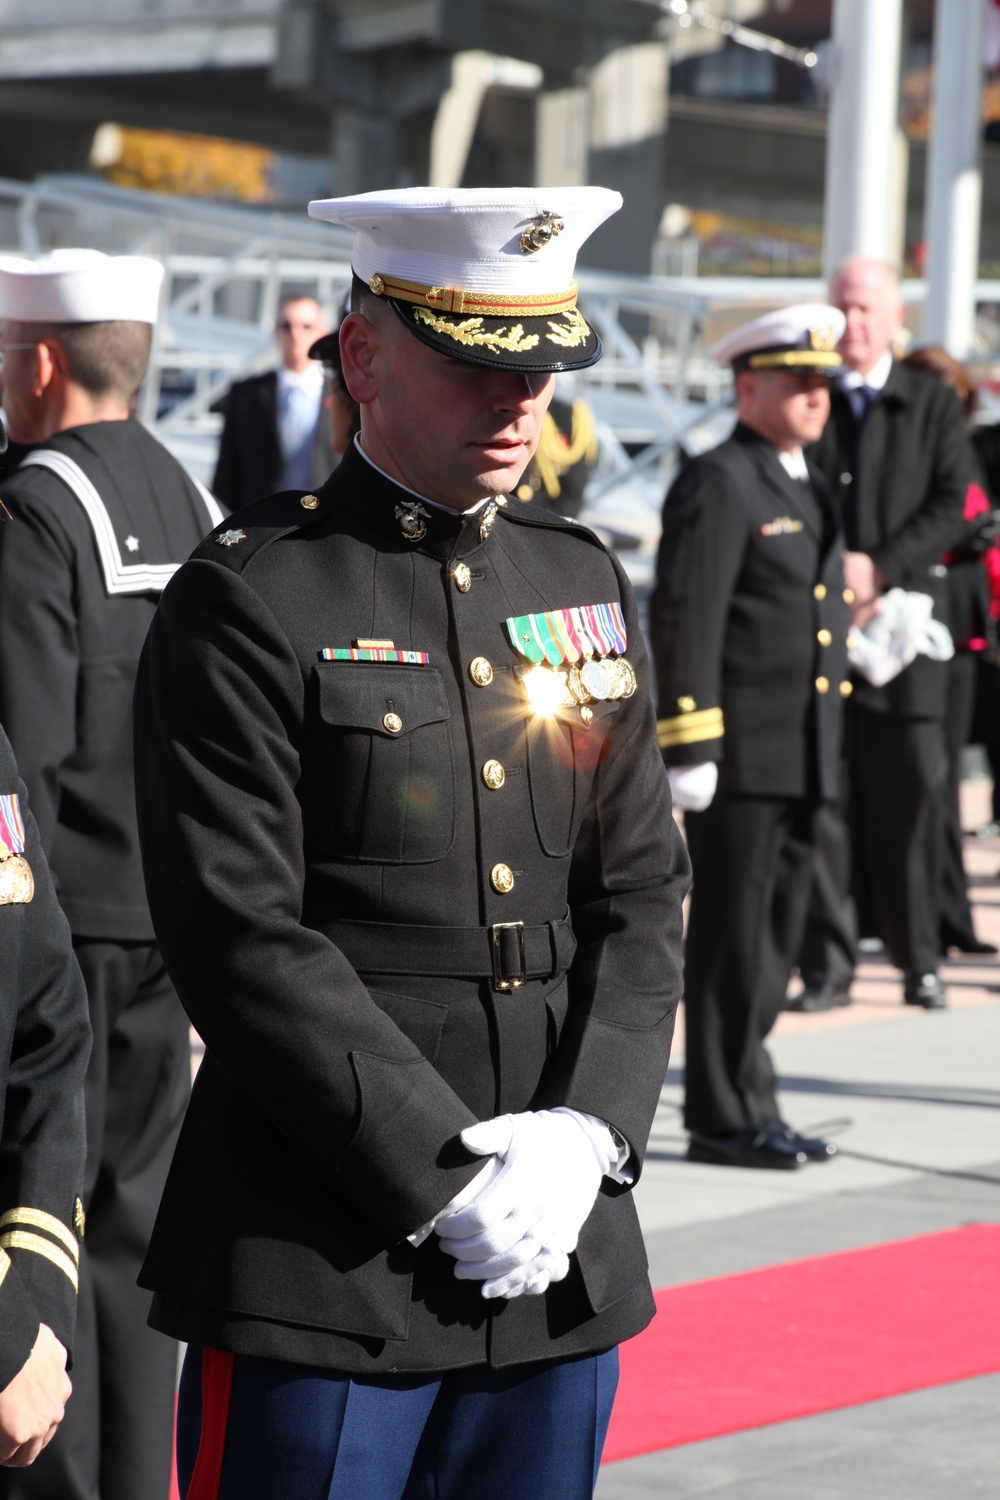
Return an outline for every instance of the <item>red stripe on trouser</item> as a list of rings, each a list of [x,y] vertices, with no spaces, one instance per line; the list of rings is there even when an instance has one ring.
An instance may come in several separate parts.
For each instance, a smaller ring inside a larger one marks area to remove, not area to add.
[[[202,1416],[198,1452],[186,1500],[218,1500],[221,1481],[234,1363],[233,1353],[205,1348],[202,1352]]]

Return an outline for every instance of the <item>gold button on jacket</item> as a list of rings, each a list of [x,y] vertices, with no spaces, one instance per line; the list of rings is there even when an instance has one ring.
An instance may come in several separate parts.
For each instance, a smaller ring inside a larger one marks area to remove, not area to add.
[[[823,694],[827,693],[829,689],[829,682],[827,678],[822,675],[815,680],[815,688],[818,693]]]
[[[471,571],[468,565],[464,563],[458,563],[453,570],[453,576],[455,584],[459,591],[466,594],[471,588],[472,584],[472,576]]]
[[[817,632],[817,639],[820,644],[825,647],[830,645],[832,641],[832,635],[830,631],[824,628]]]
[[[477,686],[484,687],[488,686],[493,680],[493,669],[491,664],[485,657],[477,656],[469,663],[469,674],[471,679]]]
[[[491,873],[491,883],[495,891],[501,894],[507,894],[512,890],[515,882],[513,873],[509,866],[501,862],[493,866]]]
[[[484,783],[490,790],[498,790],[503,786],[506,778],[504,769],[501,763],[493,758],[483,764],[481,775]]]
[[[399,715],[393,712],[389,712],[383,718],[382,722],[384,727],[389,733],[396,734],[402,731],[403,726],[403,722]]]

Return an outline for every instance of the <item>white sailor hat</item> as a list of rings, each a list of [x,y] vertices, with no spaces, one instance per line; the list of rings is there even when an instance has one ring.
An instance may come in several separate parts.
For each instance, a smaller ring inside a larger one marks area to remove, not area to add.
[[[142,256],[110,256],[92,249],[59,249],[35,260],[6,256],[0,258],[0,317],[17,321],[66,324],[117,321],[156,323],[164,268],[158,261]]]
[[[842,358],[835,350],[846,326],[844,314],[837,308],[823,304],[798,304],[772,312],[743,325],[716,342],[710,352],[719,364],[732,367],[733,372],[779,368],[799,373],[819,373],[833,376],[842,366]]]
[[[377,296],[384,296],[410,331],[424,343],[458,360],[485,366],[542,372],[583,368],[601,358],[602,342],[576,308],[577,285],[573,277],[578,250],[589,235],[623,203],[617,191],[588,187],[447,190],[421,187],[310,202],[309,216],[350,227],[357,232],[352,261],[355,273]]]

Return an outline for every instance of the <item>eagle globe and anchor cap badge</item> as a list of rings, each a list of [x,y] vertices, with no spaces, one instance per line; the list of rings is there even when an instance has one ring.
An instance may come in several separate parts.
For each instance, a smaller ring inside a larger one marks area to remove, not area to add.
[[[600,186],[558,188],[464,189],[411,188],[310,202],[309,216],[356,230],[352,262],[354,274],[390,306],[414,337],[439,352],[460,361],[499,369],[544,373],[584,368],[601,357],[601,341],[577,307],[576,258],[582,244],[623,203],[620,194]]]

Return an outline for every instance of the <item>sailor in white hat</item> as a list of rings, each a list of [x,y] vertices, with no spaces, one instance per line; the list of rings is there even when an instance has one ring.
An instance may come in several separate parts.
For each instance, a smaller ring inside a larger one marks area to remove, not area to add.
[[[153,1324],[189,1344],[179,1402],[179,1479],[188,1498],[436,1495],[445,1500],[591,1496],[617,1378],[617,1343],[644,1327],[653,1309],[631,1194],[666,1067],[679,975],[680,907],[687,875],[656,743],[642,638],[629,581],[593,533],[512,496],[535,447],[556,371],[593,362],[601,344],[576,304],[575,257],[584,239],[621,201],[603,188],[370,194],[312,205],[313,215],[357,228],[351,308],[339,333],[345,379],[361,410],[361,434],[316,493],[284,492],[243,510],[181,569],[162,599],[137,691],[138,795],[151,905],[169,968],[208,1048],[141,1279],[154,1291]]]
[[[727,442],[685,464],[667,496],[650,625],[659,690],[658,736],[676,801],[684,810],[695,881],[686,951],[685,984],[687,1027],[685,1121],[691,1134],[689,1156],[696,1161],[788,1170],[834,1154],[825,1140],[803,1137],[781,1117],[765,1040],[783,1004],[806,921],[817,829],[838,800],[843,702],[851,690],[846,661],[851,602],[843,577],[841,520],[829,489],[803,451],[820,437],[830,409],[829,382],[842,363],[836,348],[845,320],[833,306],[802,304],[767,314],[730,332],[711,352],[734,372],[737,427]]]
[[[132,786],[131,700],[136,664],[160,591],[221,512],[129,412],[146,369],[164,269],[153,259],[80,249],[0,262],[0,378],[10,436],[26,456],[0,483],[0,716],[16,752],[85,978],[95,1039],[87,1085],[88,1164],[84,1200],[73,1232],[81,1237],[80,1302],[72,1397],[63,1426],[27,1479],[4,1469],[2,1496],[97,1495],[111,1473],[116,1495],[143,1500],[168,1493],[176,1351],[146,1326],[146,1298],[135,1285],[189,1085],[188,1025],[159,958],[144,894]]]

